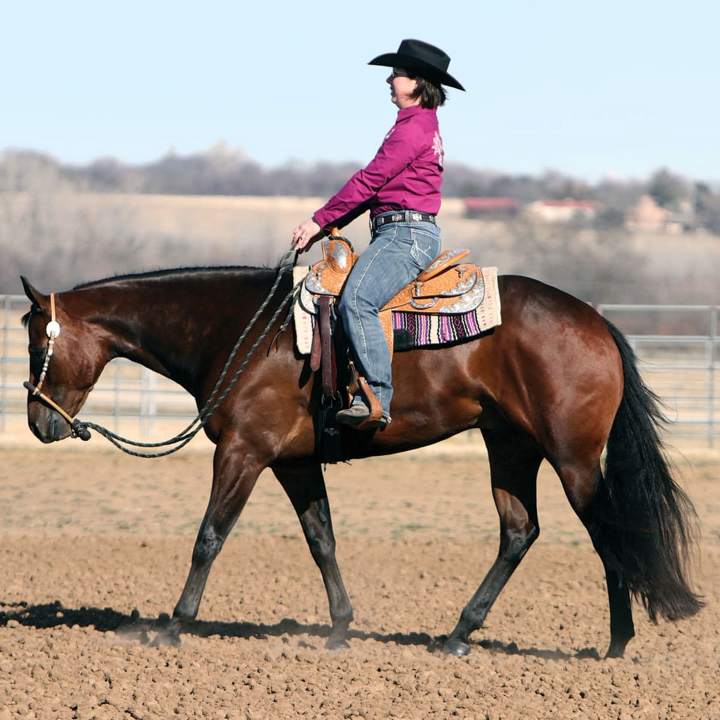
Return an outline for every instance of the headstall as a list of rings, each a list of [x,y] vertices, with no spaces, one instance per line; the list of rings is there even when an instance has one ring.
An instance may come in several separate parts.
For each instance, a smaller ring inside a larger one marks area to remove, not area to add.
[[[33,385],[29,380],[23,383],[24,387],[35,397],[39,398],[63,417],[69,423],[72,437],[79,437],[84,440],[90,440],[90,432],[85,428],[80,426],[79,421],[71,416],[61,407],[42,391],[42,387],[45,381],[49,365],[54,352],[55,340],[60,336],[61,328],[56,319],[55,293],[50,293],[50,302],[51,319],[46,326],[46,333],[48,341],[41,372],[37,385]]]

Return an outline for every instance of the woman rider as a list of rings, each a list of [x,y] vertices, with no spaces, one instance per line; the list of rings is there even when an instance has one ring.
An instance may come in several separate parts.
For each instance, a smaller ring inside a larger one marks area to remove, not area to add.
[[[443,164],[443,148],[435,109],[445,103],[444,85],[464,90],[460,83],[447,73],[450,58],[439,48],[419,40],[405,39],[396,52],[377,56],[369,64],[394,68],[386,80],[391,88],[391,100],[399,109],[396,121],[386,136],[374,159],[363,169],[359,171],[321,208],[294,229],[291,239],[300,252],[334,226],[341,227],[370,208],[372,235],[370,246],[357,260],[342,292],[339,311],[359,367],[382,407],[383,416],[378,425],[383,427],[390,423],[390,406],[392,395],[391,358],[378,315],[378,310],[430,264],[440,251],[440,231],[434,219],[440,208]],[[336,421],[352,426],[368,427],[369,408],[361,396],[357,394],[350,407],[337,413]]]

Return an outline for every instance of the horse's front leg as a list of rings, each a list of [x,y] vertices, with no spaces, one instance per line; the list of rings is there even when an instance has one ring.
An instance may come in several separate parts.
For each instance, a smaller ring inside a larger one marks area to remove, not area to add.
[[[320,463],[316,461],[294,462],[292,466],[281,464],[272,466],[273,471],[288,495],[297,513],[307,542],[312,555],[320,570],[327,594],[332,625],[332,630],[326,646],[332,649],[347,647],[347,634],[349,625],[353,618],[353,610],[342,579],[335,555],[335,541],[326,489]]]
[[[180,598],[173,612],[174,629],[178,630],[183,621],[190,621],[196,618],[204,589],[212,565],[229,533],[245,505],[264,466],[241,439],[235,436],[222,441],[216,448],[213,465],[213,481],[209,503],[195,542],[190,571]]]

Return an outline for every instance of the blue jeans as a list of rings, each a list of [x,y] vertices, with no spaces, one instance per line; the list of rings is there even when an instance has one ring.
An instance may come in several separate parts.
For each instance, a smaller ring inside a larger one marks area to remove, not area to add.
[[[390,417],[390,405],[393,392],[391,369],[391,358],[377,312],[436,258],[440,251],[440,229],[431,222],[401,222],[382,225],[373,235],[369,248],[359,257],[350,274],[342,293],[339,309],[345,331],[349,338],[360,373],[365,377],[380,402],[384,414]]]

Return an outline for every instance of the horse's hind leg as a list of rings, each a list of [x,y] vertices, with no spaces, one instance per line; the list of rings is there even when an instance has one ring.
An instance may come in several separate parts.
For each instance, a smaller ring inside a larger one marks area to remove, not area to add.
[[[328,500],[323,476],[320,464],[315,460],[297,464],[273,466],[273,470],[290,499],[297,513],[307,542],[312,555],[321,573],[328,597],[329,607],[332,623],[332,630],[326,646],[333,649],[347,647],[346,639],[348,627],[353,618],[353,611],[335,558],[335,543]]]
[[[194,545],[191,568],[180,598],[173,612],[173,618],[177,621],[195,620],[202,596],[211,567],[230,531],[245,505],[248,498],[263,467],[238,439],[228,439],[218,446],[214,455],[212,488],[209,503]]]
[[[609,604],[611,640],[606,657],[622,657],[628,643],[635,635],[629,589],[623,582],[620,574],[616,569],[611,554],[603,541],[597,514],[601,511],[598,501],[602,487],[603,479],[599,462],[577,463],[566,462],[555,466],[571,505],[587,529],[595,549],[601,558],[605,571]]]
[[[468,636],[482,625],[492,605],[529,548],[539,534],[539,527],[536,506],[536,478],[542,456],[535,442],[520,430],[506,428],[495,430],[482,430],[489,455],[493,495],[500,520],[500,546],[496,560],[472,598],[463,610],[457,625],[445,642],[444,649],[448,652],[457,655],[466,655],[469,651]]]

